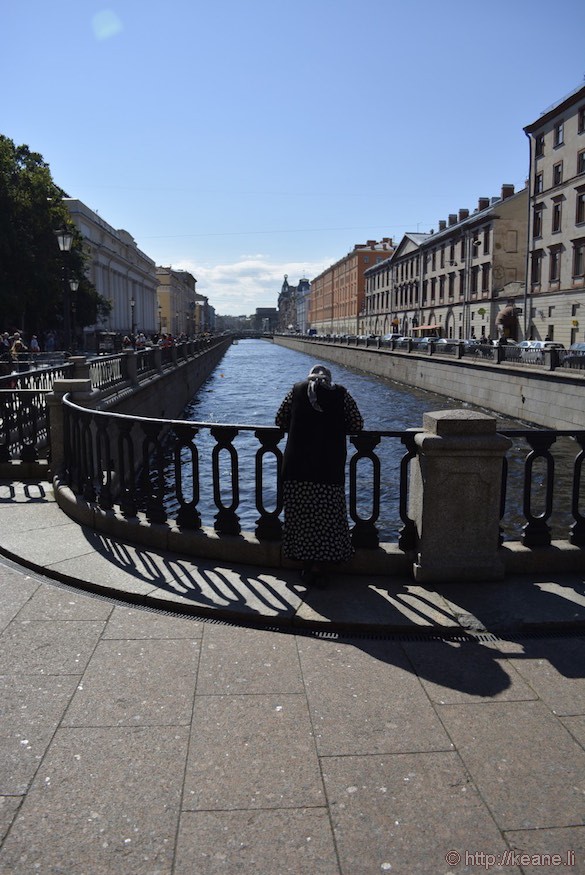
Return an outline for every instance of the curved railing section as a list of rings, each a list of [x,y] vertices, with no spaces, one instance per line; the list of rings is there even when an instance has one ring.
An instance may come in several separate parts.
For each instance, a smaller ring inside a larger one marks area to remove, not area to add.
[[[115,509],[128,519],[143,515],[151,523],[175,522],[180,529],[196,531],[210,524],[221,535],[239,535],[243,530],[243,517],[259,541],[280,541],[281,535],[282,489],[280,479],[283,432],[275,427],[142,418],[82,408],[65,396],[65,483],[80,497],[104,511]],[[502,541],[521,539],[526,546],[548,546],[554,537],[585,547],[585,520],[581,506],[583,492],[582,469],[585,450],[585,431],[501,430],[514,441],[503,468],[501,518]],[[416,549],[416,530],[408,508],[409,469],[417,454],[415,429],[400,431],[364,431],[351,436],[348,469],[348,503],[354,547],[372,549],[381,545],[380,532],[398,528],[387,517],[399,520],[397,543],[402,552]]]

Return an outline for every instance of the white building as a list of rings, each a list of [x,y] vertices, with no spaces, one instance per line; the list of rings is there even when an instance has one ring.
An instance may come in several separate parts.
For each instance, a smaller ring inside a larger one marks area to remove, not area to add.
[[[102,324],[85,327],[86,334],[99,330],[116,332],[124,335],[134,331],[143,331],[148,335],[158,330],[157,288],[158,284],[155,262],[139,250],[132,236],[125,230],[116,230],[79,200],[66,198],[64,202],[74,223],[82,235],[89,258],[88,277],[100,295],[111,303],[111,311]]]

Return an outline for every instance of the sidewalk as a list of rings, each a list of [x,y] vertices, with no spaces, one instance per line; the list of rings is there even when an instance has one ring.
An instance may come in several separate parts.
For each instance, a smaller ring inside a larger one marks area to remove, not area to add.
[[[56,577],[54,582],[0,559],[0,748],[0,874],[135,875],[247,875],[352,875],[466,872],[585,872],[585,626],[585,584],[579,576],[485,585],[449,585],[438,591],[402,581],[341,579],[322,592],[306,593],[295,575],[213,566],[105,540],[67,520],[46,490],[32,491],[18,484],[0,489],[1,550]],[[103,589],[100,598],[63,585],[78,580]],[[201,608],[212,617],[202,618],[177,612]],[[132,606],[113,599],[126,593],[138,603]],[[561,855],[540,867],[541,855]],[[152,609],[162,604],[172,615]]]

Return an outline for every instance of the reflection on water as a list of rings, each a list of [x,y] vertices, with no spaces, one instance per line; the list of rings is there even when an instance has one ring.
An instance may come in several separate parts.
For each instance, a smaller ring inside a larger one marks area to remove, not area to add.
[[[220,363],[185,410],[184,418],[193,421],[211,423],[272,426],[278,406],[293,383],[305,378],[316,359],[306,354],[275,345],[268,341],[250,339],[231,346]],[[479,409],[456,400],[396,384],[384,379],[328,363],[335,381],[345,386],[355,399],[363,416],[365,429],[385,431],[422,427],[423,412],[458,408]],[[381,505],[379,527],[381,541],[396,541],[402,524],[398,514],[399,465],[405,449],[398,439],[382,438],[377,450],[381,463]],[[253,433],[241,432],[234,440],[239,462],[239,504],[237,512],[244,530],[253,531],[258,514],[254,492],[254,465],[258,442]],[[551,448],[555,458],[555,494],[565,507],[553,506],[553,537],[567,537],[573,465],[579,447],[569,438],[562,438]],[[524,521],[522,514],[522,487],[524,476],[524,461],[528,451],[525,441],[517,440],[509,456],[508,497],[504,529],[507,538],[519,539]],[[216,443],[207,429],[201,429],[196,438],[200,459],[200,501],[198,507],[204,525],[212,527],[216,512],[213,497],[211,453]],[[357,510],[363,518],[371,515],[370,464],[364,459],[358,468],[359,481],[363,486]],[[231,462],[227,451],[221,451],[220,458],[223,504],[231,505]],[[275,482],[274,460],[269,456],[263,471],[265,504],[268,511],[275,507],[275,492],[268,487]],[[546,476],[537,465],[533,480],[532,513],[541,514]],[[186,500],[190,499],[189,457],[183,452],[183,486]],[[527,428],[526,424],[499,417],[498,430]],[[170,462],[167,471],[168,483],[173,482],[173,468]],[[175,511],[177,504],[169,495],[168,510]]]

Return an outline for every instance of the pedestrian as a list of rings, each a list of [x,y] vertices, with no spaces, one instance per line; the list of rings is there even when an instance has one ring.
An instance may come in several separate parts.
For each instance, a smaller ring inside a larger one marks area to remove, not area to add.
[[[320,584],[331,563],[349,560],[353,552],[347,516],[345,489],[346,435],[363,429],[363,420],[355,401],[344,387],[333,383],[330,370],[322,365],[314,365],[306,380],[295,384],[285,397],[276,415],[276,425],[288,433],[282,469],[284,514],[283,551],[286,558],[303,562],[302,580],[308,584]]]
[[[33,354],[39,354],[41,350],[40,351],[40,346],[36,335],[33,335],[30,342],[30,349]]]

